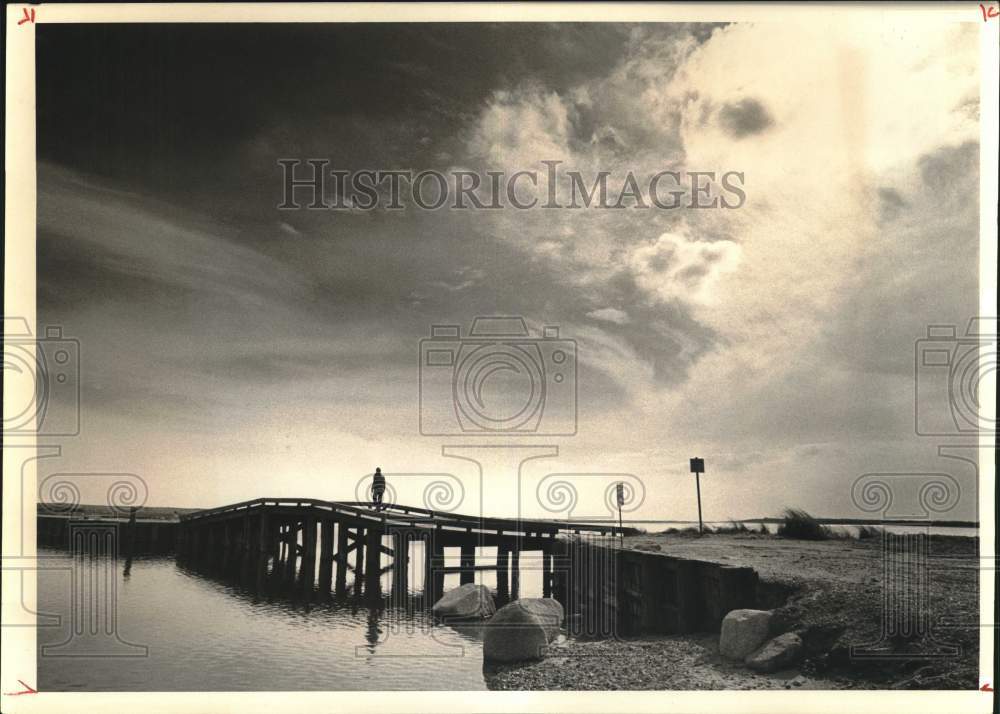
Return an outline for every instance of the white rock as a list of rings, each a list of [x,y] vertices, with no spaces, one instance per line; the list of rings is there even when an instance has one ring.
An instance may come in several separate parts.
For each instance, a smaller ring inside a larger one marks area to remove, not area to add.
[[[501,608],[486,626],[485,631],[483,653],[486,661],[510,662],[543,658],[546,646],[558,637],[563,616],[563,607],[558,601],[548,598],[525,598],[513,602]]]
[[[719,653],[725,657],[742,660],[759,647],[767,640],[771,622],[772,613],[768,611],[746,609],[732,610],[723,618],[719,642]]]

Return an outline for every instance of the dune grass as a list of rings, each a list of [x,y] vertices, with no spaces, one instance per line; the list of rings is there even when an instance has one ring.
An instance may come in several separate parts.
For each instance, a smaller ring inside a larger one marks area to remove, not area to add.
[[[705,530],[709,532],[717,534],[746,534],[752,532],[745,524],[734,519],[730,519],[729,524]]]
[[[778,527],[777,534],[781,537],[804,540],[829,540],[837,535],[828,527],[820,523],[811,514],[801,509],[787,508],[783,511],[782,520]]]
[[[858,530],[856,537],[860,540],[869,539],[880,538],[884,532],[884,529],[879,527],[866,525],[861,525]]]

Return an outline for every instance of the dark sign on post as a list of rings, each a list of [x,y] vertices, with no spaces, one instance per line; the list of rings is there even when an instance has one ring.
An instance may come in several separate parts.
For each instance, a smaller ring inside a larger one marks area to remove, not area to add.
[[[700,535],[703,531],[700,492],[700,474],[704,472],[704,459],[699,457],[690,458],[690,471],[696,475],[696,487],[698,506],[699,530]]]

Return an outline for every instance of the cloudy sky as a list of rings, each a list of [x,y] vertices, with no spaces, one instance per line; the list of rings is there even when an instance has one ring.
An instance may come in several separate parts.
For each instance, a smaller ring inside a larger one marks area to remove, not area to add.
[[[765,25],[413,25],[39,26],[37,30],[38,142],[38,324],[58,325],[81,342],[82,433],[64,443],[61,470],[139,473],[148,483],[151,505],[208,506],[267,495],[354,499],[358,481],[379,464],[405,500],[418,503],[432,473],[455,475],[457,510],[542,515],[553,473],[577,485],[576,516],[603,512],[599,497],[618,474],[632,474],[645,485],[645,500],[632,517],[689,519],[697,516],[687,458],[706,458],[703,498],[707,519],[772,515],[791,504],[827,516],[860,516],[849,496],[855,478],[871,471],[949,471],[966,489],[954,517],[974,517],[973,474],[937,457],[935,440],[914,436],[914,345],[929,324],[964,323],[977,312],[978,290],[979,82],[977,25],[908,27],[868,20],[865,24]],[[281,211],[281,158],[323,158],[339,169],[540,170],[545,159],[585,172],[741,171],[748,200],[737,210]],[[551,324],[577,343],[578,433],[571,437],[441,438],[419,434],[419,345],[435,323],[467,325],[478,315],[521,315],[534,333]],[[537,445],[558,446],[558,454],[517,465]],[[443,455],[442,446],[479,458],[484,467]],[[467,442],[518,448],[462,450]]]

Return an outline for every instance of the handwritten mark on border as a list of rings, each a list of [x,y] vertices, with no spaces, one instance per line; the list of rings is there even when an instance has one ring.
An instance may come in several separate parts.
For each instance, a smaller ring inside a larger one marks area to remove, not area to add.
[[[25,683],[21,680],[17,679],[18,683],[26,689],[16,692],[6,692],[4,696],[16,696],[28,694],[37,694],[38,691]]]

